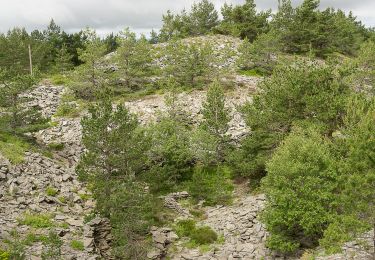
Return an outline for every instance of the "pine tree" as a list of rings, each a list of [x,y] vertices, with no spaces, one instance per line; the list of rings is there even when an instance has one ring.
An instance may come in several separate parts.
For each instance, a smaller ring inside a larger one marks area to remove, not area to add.
[[[206,99],[203,105],[202,113],[203,117],[203,121],[201,125],[202,129],[209,135],[209,137],[203,133],[202,137],[206,136],[205,140],[201,140],[202,144],[203,142],[208,141],[214,142],[210,146],[214,149],[207,152],[213,155],[210,161],[217,163],[221,162],[224,158],[225,150],[227,147],[228,137],[226,134],[229,128],[228,124],[230,120],[229,110],[225,105],[225,98],[224,91],[222,87],[219,82],[215,81],[210,85],[208,90]],[[208,147],[207,144],[204,146]]]
[[[22,96],[22,94],[31,89],[36,82],[36,78],[27,74],[25,75],[16,73],[15,71],[11,72],[8,70],[0,70],[0,107],[5,108],[5,113],[1,115],[1,119],[2,123],[1,130],[16,133],[22,133],[32,131],[33,125],[41,124],[45,122],[40,113],[40,108],[36,107],[29,108],[26,103],[31,101]]]
[[[104,216],[110,219],[114,237],[112,251],[113,256],[120,259],[133,259],[144,258],[145,250],[143,244],[135,240],[146,235],[153,221],[154,205],[152,196],[148,193],[144,184],[137,181],[137,177],[142,171],[146,162],[146,154],[149,142],[144,133],[140,128],[137,120],[125,107],[121,105],[114,108],[108,96],[103,96],[101,101],[89,109],[89,115],[83,118],[81,123],[83,135],[82,142],[86,149],[76,169],[81,179],[87,182],[92,189],[96,204],[96,210]]]
[[[207,0],[203,0],[201,1],[193,4],[191,9],[191,13],[189,15],[189,26],[191,26],[191,34],[194,35],[202,35],[206,34],[211,31],[214,27],[218,25],[218,14],[213,3],[212,3]]]
[[[73,55],[70,54],[65,44],[64,43],[60,50],[57,52],[55,60],[55,70],[60,73],[63,74],[72,69],[73,69],[73,65],[72,61]]]
[[[106,48],[105,46],[97,35],[95,31],[89,29],[85,29],[84,33],[86,40],[84,44],[84,48],[78,50],[79,58],[83,63],[75,72],[75,84],[73,85],[73,89],[77,97],[85,99],[93,99],[96,93],[104,88],[105,80],[106,79],[103,67],[104,67],[104,62],[102,58],[105,52]]]
[[[136,39],[135,33],[131,33],[129,29],[125,29],[119,36],[119,47],[116,54],[116,59],[120,67],[118,73],[120,78],[122,78],[124,82],[125,88],[135,89],[141,87],[146,81],[146,77],[151,75],[152,71],[151,60],[152,62],[151,47],[147,40],[143,35],[140,39]]]

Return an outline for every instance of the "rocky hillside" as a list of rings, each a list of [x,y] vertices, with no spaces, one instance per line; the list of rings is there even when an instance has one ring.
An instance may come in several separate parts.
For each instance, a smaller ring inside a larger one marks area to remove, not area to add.
[[[0,237],[1,243],[7,240],[14,242],[22,240],[26,242],[27,259],[38,259],[55,245],[48,243],[51,229],[62,239],[61,254],[63,259],[98,259],[102,257],[109,259],[108,251],[111,240],[109,226],[107,220],[89,215],[95,204],[90,193],[77,178],[74,168],[83,149],[80,143],[80,118],[62,118],[54,117],[52,126],[35,134],[37,141],[46,145],[59,144],[60,148],[49,156],[31,151],[25,153],[24,163],[13,165],[2,156],[0,158]],[[276,259],[281,258],[267,250],[264,243],[267,233],[264,226],[259,219],[259,213],[266,203],[264,195],[251,195],[240,190],[243,185],[236,188],[235,200],[232,206],[199,207],[205,217],[197,225],[208,225],[222,237],[222,241],[205,251],[187,248],[184,242],[168,227],[151,229],[155,248],[148,253],[149,259],[159,259],[165,257],[172,259]],[[234,141],[248,131],[237,107],[250,99],[256,87],[258,78],[238,77],[237,87],[227,93],[227,104],[233,116],[229,131]],[[138,115],[140,121],[145,124],[158,120],[158,116],[164,112],[166,108],[163,95],[155,95],[125,103],[132,112]],[[30,95],[37,99],[33,102],[43,108],[44,115],[52,115],[56,112],[65,89],[63,86],[46,86],[38,86]],[[343,254],[318,259],[367,259],[371,259],[371,246],[362,246],[371,241],[373,233],[364,235],[366,243],[359,241],[352,242],[345,245]],[[205,95],[205,91],[195,91],[191,93],[179,93],[182,108],[190,114],[193,123],[199,122],[201,105]],[[184,192],[183,196],[173,195],[165,197],[165,206],[176,211],[176,221],[190,216],[189,207],[179,202],[180,198],[185,198],[190,195]]]

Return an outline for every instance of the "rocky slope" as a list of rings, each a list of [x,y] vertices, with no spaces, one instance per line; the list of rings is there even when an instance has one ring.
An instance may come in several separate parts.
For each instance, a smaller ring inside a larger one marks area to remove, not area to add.
[[[38,142],[46,144],[56,143],[62,144],[63,149],[54,153],[52,158],[32,151],[26,153],[24,162],[19,165],[12,165],[4,158],[0,156],[0,245],[7,239],[11,239],[12,230],[16,230],[24,238],[31,234],[48,236],[49,230],[55,230],[63,242],[61,250],[63,259],[99,259],[100,254],[104,259],[111,259],[107,253],[111,239],[108,221],[97,217],[85,224],[84,220],[96,204],[84,186],[77,178],[74,168],[83,150],[80,142],[81,130],[79,118],[53,118],[53,126],[35,134]],[[251,195],[240,192],[232,206],[203,207],[206,217],[197,225],[208,225],[224,238],[223,243],[216,245],[207,252],[201,252],[197,249],[187,249],[169,227],[162,229],[153,228],[152,232],[156,248],[148,255],[152,259],[157,259],[169,248],[169,259],[278,259],[279,257],[266,250],[264,242],[268,234],[259,219],[259,213],[266,203],[264,195]],[[237,87],[227,93],[227,105],[231,110],[233,118],[230,124],[230,134],[235,141],[248,131],[242,118],[236,107],[251,99],[250,95],[256,87],[257,78],[237,77]],[[158,115],[167,109],[162,95],[156,95],[125,103],[130,110],[137,114],[141,123],[146,124],[158,120]],[[45,115],[53,115],[56,111],[65,88],[54,86],[40,86],[29,94],[36,98],[35,103],[42,107]],[[182,108],[189,113],[193,123],[199,121],[201,104],[205,97],[205,91],[197,91],[190,93],[179,93]],[[345,245],[343,254],[318,259],[371,259],[371,246],[364,248],[360,242],[353,242]],[[189,211],[177,202],[180,197],[188,196],[187,193],[166,197],[166,206],[176,210],[177,218],[189,218]],[[35,241],[26,247],[27,259],[39,259],[44,249],[42,241]],[[24,221],[31,216],[47,217],[48,222],[39,229]],[[73,241],[83,243],[83,247],[78,249],[72,245]],[[372,232],[365,237],[369,242],[374,237]]]

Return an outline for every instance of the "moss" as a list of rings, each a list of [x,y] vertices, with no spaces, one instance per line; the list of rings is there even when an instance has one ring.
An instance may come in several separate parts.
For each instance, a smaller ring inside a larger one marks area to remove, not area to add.
[[[66,75],[57,74],[50,76],[50,80],[53,85],[68,85],[71,81],[69,79]]]
[[[49,228],[54,226],[50,215],[38,214],[32,214],[26,213],[23,218],[19,219],[18,218],[18,223],[22,225],[25,225],[30,226],[34,228]]]
[[[74,240],[72,240],[70,244],[71,248],[73,248],[75,250],[79,251],[83,251],[84,249],[84,245],[82,241]]]

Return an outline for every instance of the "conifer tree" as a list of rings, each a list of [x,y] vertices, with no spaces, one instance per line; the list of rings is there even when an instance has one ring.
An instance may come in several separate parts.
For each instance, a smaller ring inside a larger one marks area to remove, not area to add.
[[[136,39],[136,34],[132,32],[127,28],[119,35],[119,47],[116,54],[116,59],[119,65],[119,69],[118,74],[121,79],[123,79],[125,87],[128,88],[133,89],[141,87],[142,83],[146,83],[146,77],[151,75],[152,70],[151,63],[152,59],[151,50],[151,45],[143,35],[140,39]]]
[[[96,93],[101,90],[104,86],[105,80],[106,79],[104,71],[104,62],[102,58],[105,52],[106,48],[105,46],[97,35],[95,31],[89,29],[85,29],[84,33],[86,40],[83,48],[78,50],[79,58],[83,63],[75,72],[75,82],[73,88],[76,96],[80,98],[87,99],[93,99]]]
[[[60,50],[58,50],[56,55],[55,62],[55,70],[60,73],[63,74],[72,69],[73,69],[73,65],[72,61],[73,55],[70,54],[65,44],[64,43]]]

